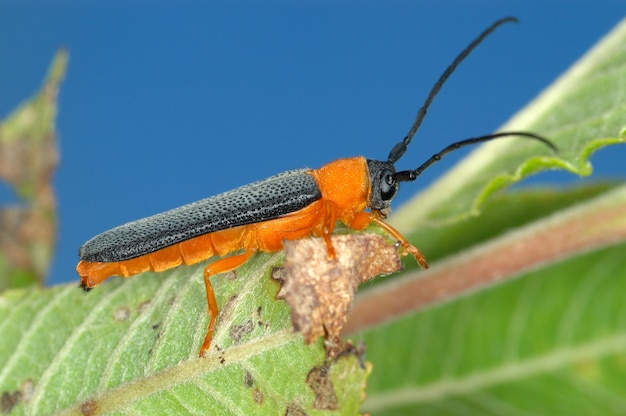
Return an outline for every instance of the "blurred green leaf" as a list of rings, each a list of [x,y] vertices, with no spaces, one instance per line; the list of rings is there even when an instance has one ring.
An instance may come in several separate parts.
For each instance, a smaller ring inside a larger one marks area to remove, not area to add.
[[[512,192],[502,192],[493,196],[486,202],[480,215],[467,218],[466,220],[448,224],[444,227],[433,226],[420,229],[408,234],[411,241],[415,241],[423,252],[428,254],[429,261],[434,264],[438,260],[472,247],[530,223],[553,215],[557,215],[565,209],[581,204],[618,187],[621,183],[598,182],[559,187],[554,186],[516,190]],[[408,259],[404,262],[413,266],[413,262]]]
[[[477,215],[489,196],[511,184],[539,171],[549,169],[564,169],[579,175],[590,175],[592,170],[588,159],[593,152],[607,145],[625,142],[626,112],[626,86],[623,81],[626,76],[626,22],[622,22],[569,70],[502,128],[502,131],[529,131],[538,133],[555,142],[559,149],[558,155],[538,143],[511,138],[499,140],[481,146],[445,175],[398,210],[389,221],[402,230],[414,230],[420,227],[457,221],[471,215]]]
[[[52,175],[58,163],[58,152],[55,128],[55,122],[57,110],[57,96],[60,84],[64,76],[68,58],[67,51],[61,50],[56,55],[52,63],[47,77],[40,91],[32,98],[22,104],[10,115],[0,122],[0,179],[7,182],[20,200],[20,206],[4,206],[0,208],[0,292],[8,288],[23,287],[36,282],[42,283],[47,273],[54,247],[57,220],[55,195],[52,186]]]
[[[363,409],[377,415],[429,414],[440,415],[494,415],[513,414],[558,415],[620,415],[626,413],[626,402],[623,393],[626,388],[626,309],[622,298],[626,288],[626,243],[581,255],[523,275],[494,287],[394,322],[364,334],[370,358],[375,364],[374,375],[369,381],[368,398]]]

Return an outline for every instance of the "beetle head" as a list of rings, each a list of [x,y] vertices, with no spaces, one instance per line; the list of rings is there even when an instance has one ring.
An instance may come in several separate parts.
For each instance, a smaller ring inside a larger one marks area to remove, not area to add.
[[[380,211],[384,215],[389,210],[391,201],[398,192],[399,184],[395,177],[396,173],[393,163],[367,159],[367,163],[370,179],[370,192],[368,204],[369,208],[373,210]]]

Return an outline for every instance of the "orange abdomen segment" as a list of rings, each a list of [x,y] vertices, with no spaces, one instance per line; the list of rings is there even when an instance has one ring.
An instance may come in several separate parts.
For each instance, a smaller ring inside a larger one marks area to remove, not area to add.
[[[78,264],[76,269],[81,278],[81,286],[88,289],[96,286],[110,276],[118,276],[129,277],[147,271],[153,271],[157,272],[166,270],[182,264],[191,265],[204,260],[216,254],[223,255],[241,248],[241,238],[245,233],[247,226],[241,226],[229,229],[202,235],[164,248],[142,256],[117,262],[90,262],[81,260]]]

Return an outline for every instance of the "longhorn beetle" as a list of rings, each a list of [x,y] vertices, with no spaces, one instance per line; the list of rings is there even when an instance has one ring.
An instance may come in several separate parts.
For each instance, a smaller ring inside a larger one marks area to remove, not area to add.
[[[335,254],[330,237],[338,220],[351,229],[362,230],[372,223],[376,223],[398,241],[403,255],[411,254],[423,269],[429,267],[423,255],[396,230],[384,221],[401,182],[413,181],[426,169],[446,154],[464,146],[504,137],[515,136],[537,140],[556,150],[555,145],[541,136],[527,132],[503,132],[461,140],[446,147],[415,169],[396,171],[395,164],[402,156],[422,123],[430,105],[446,80],[460,63],[481,41],[502,24],[518,20],[508,17],[496,21],[467,46],[446,69],[432,88],[407,135],[391,151],[386,161],[370,160],[361,156],[336,160],[318,169],[300,169],[287,171],[260,181],[159,214],[121,225],[96,236],[80,247],[79,254],[80,260],[76,269],[81,278],[81,286],[86,292],[113,275],[129,277],[145,271],[162,271],[182,264],[190,265],[215,256],[221,257],[204,268],[204,279],[210,320],[205,338],[200,350],[200,357],[209,350],[218,312],[218,307],[210,280],[211,276],[236,269],[258,251],[273,252],[283,249],[283,240],[292,240],[315,236],[324,238],[331,259]]]

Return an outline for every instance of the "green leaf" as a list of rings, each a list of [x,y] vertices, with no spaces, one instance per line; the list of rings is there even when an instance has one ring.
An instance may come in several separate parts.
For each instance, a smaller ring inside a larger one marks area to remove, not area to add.
[[[559,153],[555,155],[548,148],[537,143],[512,139],[502,139],[483,145],[423,192],[398,210],[390,222],[400,230],[414,230],[421,226],[453,222],[479,213],[487,198],[496,192],[530,175],[546,169],[564,169],[579,175],[590,175],[592,170],[588,159],[593,152],[607,145],[625,142],[626,112],[626,86],[623,81],[626,77],[626,22],[623,21],[578,62],[537,98],[502,127],[502,131],[532,131],[549,138],[559,147]]]
[[[356,414],[361,402],[369,367],[364,367],[356,354],[347,354],[337,361],[327,364],[320,343],[309,347],[292,330],[286,303],[275,299],[279,284],[269,277],[269,267],[279,261],[282,255],[257,255],[234,273],[218,275],[213,280],[221,312],[210,353],[203,359],[197,357],[207,326],[206,300],[201,266],[178,268],[171,272],[147,273],[128,280],[114,279],[85,294],[75,285],[64,285],[45,290],[33,288],[6,292],[0,300],[0,331],[3,335],[0,354],[0,392],[10,395],[18,391],[21,398],[10,410],[15,414],[96,414],[161,414],[285,414],[288,409],[314,414]],[[312,382],[309,375],[318,369],[324,382]],[[25,383],[33,387],[30,395],[20,393]]]

